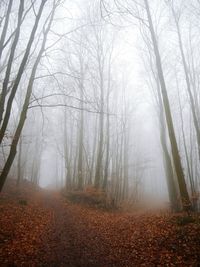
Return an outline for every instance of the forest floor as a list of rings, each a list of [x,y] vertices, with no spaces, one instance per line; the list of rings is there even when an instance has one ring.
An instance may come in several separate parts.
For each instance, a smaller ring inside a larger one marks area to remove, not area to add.
[[[16,190],[15,186],[11,182],[0,195],[0,266],[16,266],[81,267],[130,267],[145,266],[149,267],[154,266],[200,266],[200,217],[197,215],[190,218],[182,214],[174,215],[163,212],[137,212],[131,213],[119,212],[108,212],[85,206],[71,203],[65,199],[57,192],[53,192],[42,190],[33,190],[28,182],[23,185],[21,190]]]

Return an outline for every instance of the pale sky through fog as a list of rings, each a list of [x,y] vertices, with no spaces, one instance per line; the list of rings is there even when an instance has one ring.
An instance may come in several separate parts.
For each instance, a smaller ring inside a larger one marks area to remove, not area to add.
[[[130,141],[132,150],[131,155],[130,164],[137,164],[146,166],[145,170],[141,172],[141,181],[147,193],[153,193],[156,187],[159,195],[165,198],[166,194],[166,184],[164,174],[159,140],[158,125],[154,104],[154,100],[152,100],[152,95],[145,83],[145,79],[141,76],[146,75],[143,66],[141,54],[144,46],[138,29],[127,25],[116,33],[116,44],[114,48],[114,58],[115,68],[113,78],[115,80],[115,76],[124,75],[127,80],[127,85],[126,94],[132,111],[129,115],[131,121],[131,132]],[[46,138],[50,140],[49,145],[45,147],[42,157],[40,176],[41,177],[40,184],[43,188],[49,185],[55,184],[55,176],[57,171],[55,167],[55,158],[59,161],[63,161],[62,154],[62,143],[60,140],[63,134],[56,132],[62,129],[62,108],[53,109],[48,115],[49,110],[44,108],[43,112],[48,118],[48,126],[52,129],[45,132]],[[83,16],[85,6],[83,1],[80,1],[80,5],[77,3],[72,3],[72,7],[68,13],[67,11],[69,3],[66,3],[66,9],[59,10],[56,17],[66,17],[76,18],[77,23],[81,25],[81,20],[77,19],[77,15]],[[74,20],[67,19],[56,22],[53,29],[54,32],[64,33],[69,30],[74,28]],[[53,49],[63,47],[64,40],[57,44]],[[52,141],[56,139],[56,144]],[[52,67],[56,69],[57,65]],[[89,1],[86,1],[88,6]],[[69,21],[72,21],[71,26]],[[62,164],[64,169],[64,164]]]

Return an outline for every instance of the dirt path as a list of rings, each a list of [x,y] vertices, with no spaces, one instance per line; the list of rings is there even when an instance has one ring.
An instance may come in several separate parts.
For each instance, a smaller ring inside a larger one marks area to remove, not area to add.
[[[174,219],[168,215],[144,214],[135,214],[113,213],[104,212],[65,202],[60,196],[54,197],[48,195],[45,200],[45,207],[54,211],[54,222],[52,232],[47,240],[48,248],[47,266],[86,267],[130,267],[145,266],[149,267],[160,266],[200,266],[200,225],[194,224],[188,224],[184,226],[178,226],[170,221]]]
[[[82,214],[77,214],[77,205],[72,205],[66,202],[66,204],[60,196],[54,197],[47,195],[44,201],[45,208],[52,210],[54,215],[53,217],[54,219],[53,226],[51,230],[51,233],[46,241],[47,245],[46,249],[48,254],[46,266],[59,267],[63,266],[72,267],[103,267],[102,263],[103,261],[102,256],[106,257],[105,254],[109,254],[110,249],[108,245],[98,233],[91,230],[87,222]],[[114,265],[106,265],[109,266],[116,266]]]

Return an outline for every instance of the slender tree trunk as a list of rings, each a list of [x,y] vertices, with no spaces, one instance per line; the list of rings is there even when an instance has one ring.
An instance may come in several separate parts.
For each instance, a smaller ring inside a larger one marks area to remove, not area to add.
[[[190,163],[188,152],[186,141],[185,133],[184,128],[184,122],[183,118],[182,109],[180,98],[180,93],[178,97],[179,101],[180,114],[181,122],[181,126],[183,142],[184,149],[186,158],[186,162],[188,173],[189,179],[191,190],[192,196],[195,196],[196,194],[195,186],[194,184],[194,180],[192,174]],[[194,210],[196,205],[194,202],[193,204]]]
[[[82,79],[81,79],[79,87],[80,91],[80,109],[80,126],[78,134],[79,134],[79,143],[78,160],[78,189],[82,190],[83,188],[83,131],[84,123],[83,106],[83,78],[82,65],[81,67],[81,73]]]
[[[94,135],[93,148],[91,161],[90,176],[89,180],[89,184],[92,185],[94,173],[95,161],[96,148],[97,138],[98,133],[97,132],[97,125],[98,121],[96,116],[95,120]]]
[[[17,186],[19,186],[21,181],[22,175],[21,171],[22,169],[21,159],[22,155],[22,136],[19,141],[19,148],[18,157],[17,168],[18,172],[17,175]]]
[[[26,48],[24,56],[20,65],[19,68],[15,81],[10,93],[7,104],[5,114],[2,125],[0,131],[0,144],[1,144],[7,127],[9,120],[11,112],[12,106],[13,101],[19,84],[29,56],[30,52],[34,39],[37,28],[40,20],[45,3],[48,0],[42,0],[40,5],[38,13],[36,17],[35,22]],[[0,114],[1,115],[1,111]]]
[[[1,58],[3,50],[4,43],[8,27],[10,15],[13,2],[13,0],[10,0],[8,4],[7,12],[6,14],[5,21],[1,35],[0,42],[0,61],[1,59]],[[21,1],[21,4],[23,4],[23,1]]]
[[[18,14],[18,19],[17,26],[13,42],[10,50],[10,54],[8,60],[5,76],[3,83],[1,94],[0,103],[0,126],[3,118],[3,116],[5,103],[7,92],[11,70],[13,62],[15,52],[19,38],[20,34],[21,23],[24,9],[24,0],[20,1],[20,2]],[[0,138],[0,144],[2,140],[5,132],[3,133],[2,134],[2,138]],[[2,42],[4,41],[5,37],[4,35]],[[0,49],[2,49],[0,52],[1,53],[2,53],[3,47]],[[2,45],[3,46],[3,42]]]
[[[26,118],[29,105],[30,98],[32,93],[34,81],[38,65],[41,59],[42,55],[44,51],[48,33],[50,29],[55,11],[55,5],[52,11],[50,19],[46,29],[43,33],[44,35],[40,50],[33,66],[28,85],[24,102],[22,110],[20,116],[19,122],[12,141],[10,151],[6,162],[1,173],[0,178],[0,193],[2,189],[9,172],[14,160],[17,151],[17,147],[18,143]],[[40,7],[41,12],[38,13],[41,13],[44,6],[45,1],[44,0],[41,4],[42,8]],[[37,16],[40,18],[41,14]]]
[[[103,186],[103,190],[106,190],[107,186],[108,178],[109,162],[109,158],[110,142],[110,126],[109,109],[109,89],[108,87],[107,98],[107,114],[106,119],[107,117],[106,126],[106,134],[107,140],[106,149],[106,153],[105,166],[104,175]]]
[[[159,107],[159,112],[160,132],[160,139],[163,152],[164,165],[166,177],[167,184],[169,197],[171,209],[176,212],[180,209],[178,203],[178,194],[175,182],[173,169],[173,165],[172,163],[170,154],[168,150],[167,144],[166,131],[165,118],[164,114],[162,96],[160,90],[159,82],[156,78]]]
[[[67,119],[66,108],[65,106],[64,113],[64,147],[65,163],[65,171],[66,169],[65,177],[66,181],[65,179],[65,184],[66,190],[70,189],[71,187],[71,182],[72,184],[71,177],[71,168],[70,164],[69,151],[67,135]]]
[[[124,157],[123,166],[123,199],[127,198],[128,196],[128,134],[126,129],[125,129],[124,130],[124,146],[123,151],[124,149],[123,153]],[[124,125],[124,129],[125,127]]]
[[[198,147],[199,161],[200,159],[200,130],[199,126],[198,119],[195,106],[195,101],[193,97],[191,88],[190,83],[188,66],[187,65],[183,48],[182,38],[181,35],[179,23],[176,17],[175,11],[174,10],[172,6],[172,11],[175,22],[176,27],[178,36],[179,46],[181,54],[182,61],[185,75],[185,79],[187,87],[187,89],[190,101],[191,109],[193,117],[194,124],[196,133]]]
[[[99,140],[97,154],[96,170],[95,175],[95,188],[99,188],[100,186],[102,175],[102,169],[103,151],[103,138],[104,114],[104,94],[103,81],[103,77],[100,78],[101,82],[101,107],[99,121]]]
[[[145,4],[149,27],[155,55],[158,74],[161,90],[163,101],[165,113],[167,124],[172,151],[172,155],[176,172],[178,181],[181,198],[181,200],[182,206],[184,210],[190,210],[191,208],[191,203],[189,197],[189,195],[187,189],[183,170],[179,153],[173,124],[170,106],[166,87],[165,82],[162,66],[160,55],[156,38],[150,11],[149,6],[148,0],[144,0],[144,4]]]

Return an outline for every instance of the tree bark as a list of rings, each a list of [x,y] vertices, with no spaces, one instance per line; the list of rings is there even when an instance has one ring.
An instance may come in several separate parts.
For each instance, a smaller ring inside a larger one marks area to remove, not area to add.
[[[1,192],[9,172],[14,160],[17,150],[17,145],[24,125],[26,118],[29,105],[30,98],[32,93],[35,77],[38,65],[41,59],[42,55],[44,51],[48,33],[50,29],[55,11],[55,7],[54,5],[46,30],[44,30],[44,35],[40,50],[33,66],[28,85],[24,102],[22,110],[20,116],[19,122],[12,141],[10,151],[6,162],[1,173],[0,178],[0,192]],[[40,10],[39,14],[40,13],[42,13],[42,10],[46,1],[42,1],[41,3]],[[37,16],[40,18],[41,14]]]
[[[148,0],[144,0],[144,4],[145,4],[149,27],[150,32],[154,50],[156,61],[156,63],[158,74],[161,90],[163,101],[165,113],[167,124],[172,151],[172,155],[176,172],[178,181],[181,198],[181,200],[182,206],[184,210],[190,210],[191,208],[191,203],[189,197],[189,195],[187,189],[183,170],[180,157],[177,143],[175,133],[171,112],[168,96],[166,87],[165,82],[159,50],[153,25]]]
[[[6,110],[2,125],[0,131],[0,144],[1,144],[7,127],[9,120],[11,112],[12,106],[13,101],[19,84],[29,56],[30,52],[34,39],[35,35],[42,13],[44,6],[47,0],[42,0],[40,5],[38,13],[36,17],[35,21],[29,40],[26,48],[25,53],[19,68],[14,84],[11,90],[10,96],[9,96],[6,108]]]
[[[10,0],[8,4],[7,12],[6,14],[5,21],[1,35],[0,42],[0,59],[1,61],[2,51],[3,53],[3,48],[6,35],[9,22],[10,15],[13,2],[13,0]],[[19,3],[23,5],[23,1],[19,1],[21,2]]]
[[[197,115],[195,105],[195,100],[194,100],[190,84],[189,73],[188,68],[185,57],[182,40],[179,23],[176,17],[175,11],[174,10],[172,6],[172,11],[176,27],[178,36],[179,46],[182,60],[184,71],[187,90],[189,96],[191,108],[192,113],[193,117],[194,125],[196,133],[198,147],[198,151],[199,159],[200,161],[200,129]]]
[[[3,117],[5,102],[7,92],[9,81],[10,75],[14,57],[15,52],[19,38],[20,34],[21,23],[24,9],[24,0],[21,0],[20,3],[18,14],[18,19],[17,26],[13,42],[10,50],[10,54],[8,60],[5,76],[3,83],[0,100],[0,125],[1,125]],[[0,47],[0,53],[2,53],[3,48]],[[5,37],[1,40],[2,42],[4,41]],[[2,44],[2,46],[3,46],[3,42]],[[5,131],[3,134],[4,135]],[[0,142],[1,143],[2,139]]]

